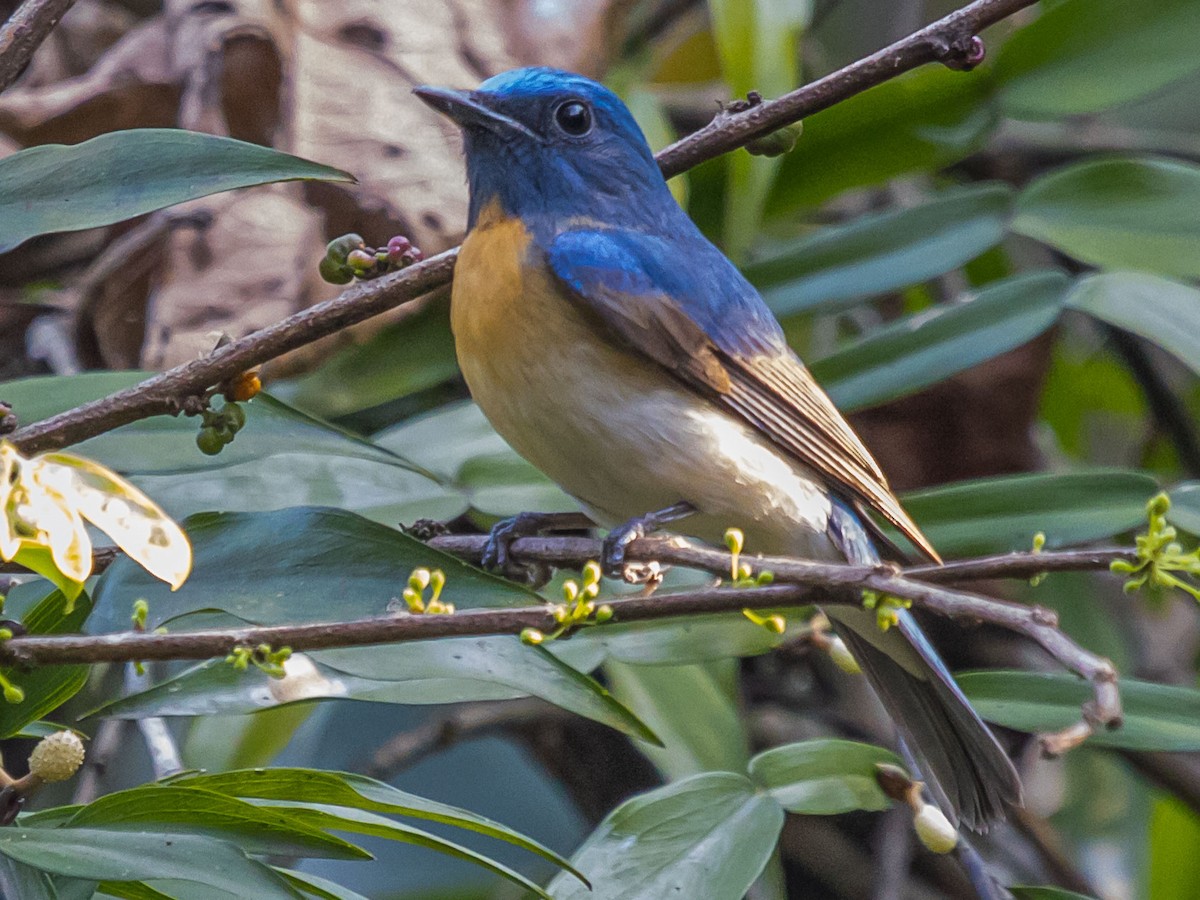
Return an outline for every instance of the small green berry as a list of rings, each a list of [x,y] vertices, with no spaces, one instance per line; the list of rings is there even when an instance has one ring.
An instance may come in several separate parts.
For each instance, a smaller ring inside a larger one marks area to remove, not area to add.
[[[211,427],[206,427],[201,429],[196,438],[196,443],[201,452],[207,455],[212,456],[219,454],[227,442],[215,428]]]
[[[803,124],[798,122],[784,127],[749,142],[745,145],[747,151],[753,155],[768,157],[776,157],[787,153],[794,149],[803,129]]]

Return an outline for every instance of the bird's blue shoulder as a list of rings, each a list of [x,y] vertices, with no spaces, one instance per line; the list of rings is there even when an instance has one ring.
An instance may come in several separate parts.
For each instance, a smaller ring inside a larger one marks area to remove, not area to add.
[[[632,306],[670,301],[683,312],[723,351],[744,356],[778,352],[786,345],[780,326],[758,293],[724,255],[695,229],[665,236],[620,228],[581,228],[538,239],[547,256],[549,265],[556,278],[603,316],[614,304],[621,304],[624,318],[639,318]]]

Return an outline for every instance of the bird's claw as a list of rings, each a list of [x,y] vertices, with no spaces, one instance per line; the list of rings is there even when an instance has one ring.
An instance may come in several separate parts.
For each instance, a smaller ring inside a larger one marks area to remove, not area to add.
[[[558,518],[551,514],[524,512],[497,522],[490,530],[481,559],[482,568],[503,573],[507,577],[539,588],[550,580],[551,570],[547,564],[533,561],[519,561],[512,557],[510,550],[512,543],[520,538],[537,536],[544,530],[555,525]]]
[[[625,580],[631,583],[640,583],[636,578],[635,570],[637,565],[626,561],[626,548],[634,541],[645,537],[648,531],[647,524],[648,517],[643,516],[632,519],[610,531],[603,541],[602,546],[601,567],[607,577]]]

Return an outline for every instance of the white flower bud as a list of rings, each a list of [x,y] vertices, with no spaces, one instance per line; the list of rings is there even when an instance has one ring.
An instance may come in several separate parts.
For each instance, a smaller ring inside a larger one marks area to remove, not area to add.
[[[73,776],[84,761],[85,751],[81,739],[73,731],[65,730],[42,739],[36,746],[29,759],[29,768],[32,775],[42,781],[49,783],[65,781]]]
[[[913,822],[918,838],[926,848],[935,853],[944,854],[951,852],[957,844],[958,832],[939,808],[930,804],[923,804],[919,811],[915,814]]]

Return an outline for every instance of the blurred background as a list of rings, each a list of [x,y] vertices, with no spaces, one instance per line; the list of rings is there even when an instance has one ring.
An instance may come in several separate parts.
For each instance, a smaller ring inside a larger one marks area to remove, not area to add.
[[[1200,243],[1200,1],[1045,0],[987,33],[988,61],[970,74],[927,66],[810,118],[793,151],[775,158],[733,152],[672,181],[678,200],[762,290],[789,334],[902,492],[1024,473],[1079,474],[1078,482],[1023,477],[982,483],[1026,512],[962,514],[952,491],[910,494],[912,510],[947,555],[1022,548],[1043,528],[1054,546],[1129,532],[1153,490],[1200,477],[1197,428]],[[327,240],[354,231],[375,247],[402,233],[430,255],[461,241],[467,202],[457,133],[409,94],[418,83],[470,86],[513,65],[550,64],[601,78],[627,101],[656,150],[706,123],[729,101],[754,90],[770,98],[832,71],[962,5],[941,0],[187,0],[79,0],[0,102],[0,155],[39,143],[75,143],[121,127],[184,127],[262,143],[353,172],[358,184],[282,184],[221,194],[108,228],[41,237],[0,256],[0,381],[103,370],[45,401],[46,413],[137,380],[125,371],[166,369],[339,292],[316,275]],[[176,725],[193,766],[267,761],[373,771],[401,786],[493,816],[569,854],[618,801],[665,779],[739,760],[751,749],[830,732],[886,742],[887,723],[863,712],[864,689],[806,646],[698,671],[608,669],[613,690],[658,729],[680,728],[682,752],[654,755],[614,732],[537,704],[506,708],[378,705],[347,701]],[[455,364],[445,296],[433,296],[292,354],[266,368],[267,389],[281,402],[404,455],[433,474],[429,478],[320,443],[201,462],[185,457],[187,423],[142,423],[151,440],[112,459],[173,514],[331,504],[391,525],[429,516],[475,530],[520,510],[568,508],[570,502],[503,446],[469,402]],[[1022,758],[1030,809],[983,842],[984,854],[1015,880],[1056,883],[1113,900],[1200,896],[1200,756],[1086,748],[1049,762],[1016,733],[1004,737]],[[788,820],[776,871],[792,897],[959,897],[968,889],[953,864],[902,845],[907,819],[865,814]],[[1192,605],[1125,598],[1110,578],[1060,574],[1035,591],[1079,641],[1135,676],[1194,687],[1199,633]],[[381,864],[305,864],[373,898],[508,897],[474,868],[380,842]],[[1051,667],[1037,650],[1009,635],[933,624],[953,668]],[[429,743],[371,762],[390,739],[425,727]],[[149,777],[136,751],[105,776],[113,786]],[[1200,489],[1173,494],[1194,531],[1200,521]],[[712,710],[691,707],[695,683],[722,687]],[[1034,597],[1034,587],[988,586],[1016,600]],[[673,723],[671,707],[686,706],[694,721]],[[104,437],[83,450],[105,457]]]

